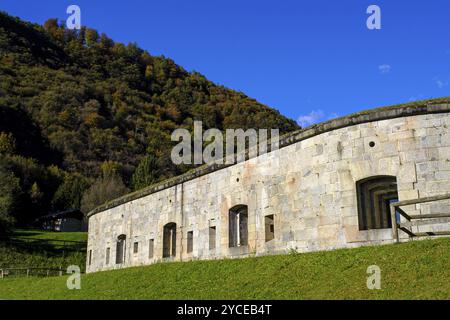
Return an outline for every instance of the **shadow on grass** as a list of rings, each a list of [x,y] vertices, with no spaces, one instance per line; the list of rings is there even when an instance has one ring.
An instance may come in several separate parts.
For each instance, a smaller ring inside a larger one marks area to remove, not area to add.
[[[27,233],[16,232],[12,237],[4,237],[0,238],[0,245],[8,247],[16,251],[23,253],[30,253],[28,254],[37,253],[41,254],[45,253],[50,256],[63,256],[70,253],[77,252],[84,252],[86,249],[86,243],[82,242],[78,242],[58,240],[32,239],[24,238],[20,238],[21,234],[30,236],[32,233],[25,232]]]
[[[21,230],[19,231],[15,231],[8,236],[11,237],[27,237],[40,235],[40,233],[35,231],[29,231]]]

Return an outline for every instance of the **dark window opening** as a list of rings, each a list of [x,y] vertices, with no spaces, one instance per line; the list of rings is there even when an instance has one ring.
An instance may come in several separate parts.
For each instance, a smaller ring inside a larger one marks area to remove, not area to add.
[[[92,250],[89,250],[89,265],[91,265],[92,261]]]
[[[133,249],[133,253],[136,254],[138,253],[139,248],[139,244],[138,242],[134,242]]]
[[[265,216],[265,241],[267,242],[273,240],[275,237],[274,229],[275,231],[274,224],[274,215],[267,215],[269,216]]]
[[[163,233],[163,258],[171,257],[175,257],[176,255],[176,224],[174,223],[169,223],[164,226]]]
[[[193,250],[193,231],[189,231],[187,234],[187,253],[191,253]]]
[[[380,229],[384,229],[391,228],[392,226],[390,207],[390,203],[398,200],[397,182],[396,177],[390,176],[377,176],[362,180],[357,182],[358,217],[359,225],[359,230]]]
[[[229,210],[229,247],[233,247],[244,246],[248,245],[248,207],[245,205],[238,205]]]
[[[125,246],[126,240],[126,236],[124,235],[120,235],[118,238],[116,246],[116,264],[121,264],[125,262],[125,252],[126,250]]]

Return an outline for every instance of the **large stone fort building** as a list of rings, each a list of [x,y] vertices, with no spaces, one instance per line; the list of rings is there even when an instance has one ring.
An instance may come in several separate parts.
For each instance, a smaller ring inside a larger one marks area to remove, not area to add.
[[[160,261],[184,261],[194,259],[211,259],[282,253],[292,251],[305,252],[393,242],[392,219],[389,203],[439,195],[450,191],[450,104],[431,104],[377,109],[325,122],[281,137],[279,149],[230,166],[218,165],[202,167],[186,174],[112,201],[89,213],[89,226],[87,272],[150,264]],[[450,212],[450,202],[443,201],[407,206],[402,209],[410,215]],[[449,230],[449,223],[442,220],[410,226],[411,232],[444,231]],[[400,231],[400,240],[409,238],[408,234]]]

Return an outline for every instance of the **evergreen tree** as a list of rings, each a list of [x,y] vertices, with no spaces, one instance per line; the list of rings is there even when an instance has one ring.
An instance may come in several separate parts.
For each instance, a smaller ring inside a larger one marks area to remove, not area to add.
[[[15,150],[15,140],[12,134],[10,133],[8,133],[0,132],[0,154],[13,154]]]
[[[12,172],[7,171],[1,167],[0,168],[0,229],[0,233],[6,232],[11,226],[14,221],[13,214],[14,210],[17,205],[18,196],[21,192],[19,180]]]
[[[142,159],[133,175],[132,180],[132,184],[134,191],[148,186],[156,182],[159,175],[158,168],[158,163],[157,158],[152,155],[148,155]]]
[[[52,207],[53,211],[62,211],[68,209],[80,209],[82,196],[89,186],[87,179],[77,174],[66,174],[63,182],[58,188],[54,195],[52,202]]]

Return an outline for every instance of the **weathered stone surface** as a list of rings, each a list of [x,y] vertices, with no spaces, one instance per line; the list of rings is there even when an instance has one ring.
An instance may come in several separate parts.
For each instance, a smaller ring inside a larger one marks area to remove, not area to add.
[[[330,121],[282,137],[279,150],[230,166],[206,166],[183,175],[107,203],[90,213],[89,224],[88,250],[92,250],[92,262],[87,267],[88,272],[148,264],[163,260],[163,228],[168,223],[176,223],[176,256],[167,260],[209,259],[281,253],[294,249],[300,252],[331,249],[393,242],[391,229],[359,230],[356,188],[356,182],[369,177],[389,175],[397,177],[398,193],[401,201],[448,192],[450,188],[450,143],[448,129],[450,122],[450,105],[410,107],[374,110]],[[248,205],[248,245],[229,249],[229,211],[235,205]],[[413,215],[448,210],[448,205],[414,205],[406,207]],[[117,236],[126,235],[125,264],[115,264]],[[265,218],[273,214],[275,239],[265,242]],[[215,227],[216,247],[210,250],[210,227]],[[193,251],[187,253],[187,234],[193,231]],[[433,225],[434,230],[441,230],[449,225]],[[110,261],[106,263],[106,248],[110,248]],[[149,257],[150,243],[153,243],[153,257]],[[139,249],[136,254],[133,250],[135,241]],[[425,225],[416,228],[426,230]]]

